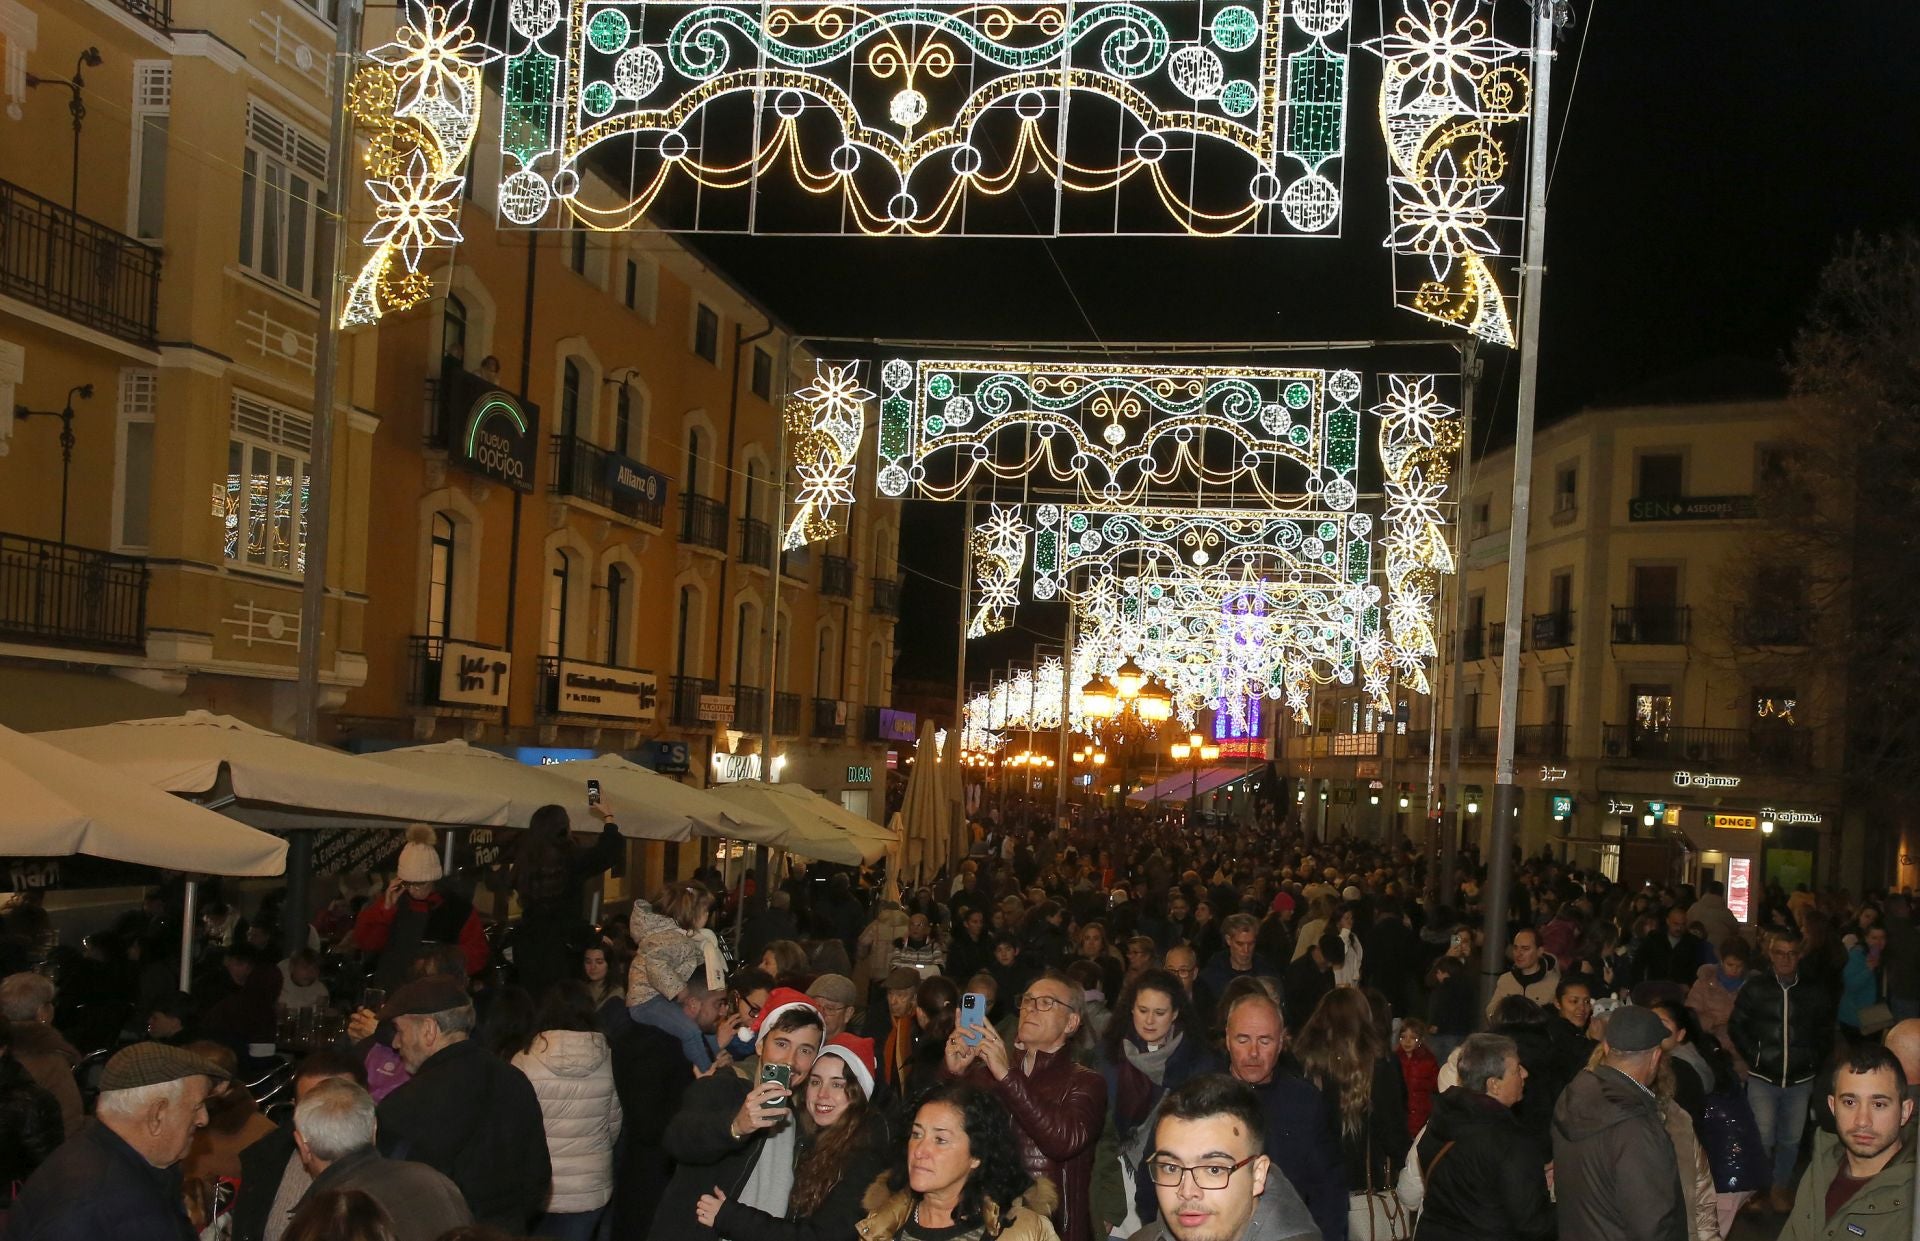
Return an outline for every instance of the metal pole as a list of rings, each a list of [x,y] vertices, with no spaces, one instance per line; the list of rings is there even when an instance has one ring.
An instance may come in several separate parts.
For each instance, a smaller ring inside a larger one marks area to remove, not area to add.
[[[778,693],[778,605],[785,554],[776,546],[770,571],[770,599],[766,631],[767,666],[765,672],[767,686],[764,707],[761,749],[762,759],[762,780],[774,783],[773,760],[774,716]],[[778,396],[774,403],[778,426],[776,464],[774,540],[784,543],[788,465],[786,459],[787,443],[785,418],[782,409],[790,381],[792,338],[785,337],[781,345]],[[764,870],[765,853],[762,849],[760,857]],[[743,342],[736,340],[736,356]],[[760,895],[768,896],[763,883]],[[727,468],[733,467],[730,456]],[[736,364],[735,385],[738,380]]]
[[[324,265],[325,278],[318,283],[327,293],[318,325],[314,357],[315,379],[300,622],[299,628],[295,736],[308,743],[318,743],[319,664],[323,637],[329,551],[334,439],[334,411],[338,358],[338,286],[347,200],[348,168],[353,146],[345,105],[349,72],[357,50],[361,15],[360,0],[342,0],[337,14],[336,47],[331,72],[332,107],[329,133],[327,209],[319,214],[316,260]],[[282,912],[285,943],[304,946],[312,877],[312,841],[309,833],[291,832],[286,875],[286,898]]]
[[[966,500],[963,540],[963,557],[958,594],[957,663],[955,679],[955,703],[954,710],[955,732],[964,738],[968,629],[970,621],[970,587],[972,568],[972,536],[975,512],[975,498],[970,494]],[[1002,831],[1006,830],[1005,755],[1003,751],[999,795],[999,811]],[[949,841],[958,833],[960,824],[965,822],[966,813],[964,799],[952,813],[957,822],[949,826]],[[989,677],[988,690],[990,696],[992,685]]]
[[[1055,808],[1056,826],[1065,819],[1066,785],[1069,771],[1070,719],[1070,706],[1074,675],[1072,660],[1077,631],[1077,620],[1074,610],[1069,605],[1063,650],[1063,680],[1060,706],[1061,718],[1059,727]]]
[[[1465,633],[1468,611],[1466,550],[1467,542],[1465,526],[1456,521],[1455,578],[1456,587],[1447,786],[1452,808],[1451,822],[1443,824],[1439,873],[1431,888],[1437,900],[1450,893],[1450,881],[1458,862],[1458,846],[1465,820],[1465,795],[1461,780],[1461,751],[1465,690]],[[1469,337],[1462,352],[1463,396],[1463,448],[1458,491],[1463,497],[1469,494],[1471,482],[1474,418],[1478,385],[1483,366],[1478,356],[1478,340]]]
[[[191,981],[194,935],[197,918],[198,881],[189,877],[185,884],[181,933],[181,956],[178,980],[180,992],[191,991]]]
[[[1529,192],[1522,272],[1518,402],[1497,747],[1493,822],[1490,844],[1480,1002],[1482,1010],[1504,965],[1514,819],[1521,800],[1514,769],[1526,563],[1544,273],[1552,47],[1558,0],[1535,0],[1533,114],[1530,138]]]

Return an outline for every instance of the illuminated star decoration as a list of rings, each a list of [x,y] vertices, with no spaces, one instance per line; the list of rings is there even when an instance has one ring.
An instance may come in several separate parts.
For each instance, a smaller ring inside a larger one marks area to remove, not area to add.
[[[855,500],[853,488],[867,405],[876,395],[860,385],[855,363],[818,362],[814,383],[794,393],[787,403],[785,416],[799,484],[795,512],[783,537],[783,551],[833,538],[841,530],[834,513],[851,507]]]
[[[1431,375],[1383,375],[1383,399],[1370,411],[1380,418],[1378,444],[1384,467],[1383,547],[1386,579],[1386,642],[1368,657],[1370,684],[1388,668],[1415,692],[1428,693],[1427,663],[1438,653],[1432,629],[1439,576],[1455,570],[1446,535],[1447,483],[1462,436],[1456,409],[1439,398]],[[1384,692],[1376,702],[1387,703]]]
[[[431,283],[419,265],[427,249],[459,242],[459,196],[464,184],[462,171],[478,129],[482,68],[499,54],[479,41],[471,25],[470,0],[402,0],[402,20],[392,41],[367,52],[368,63],[352,79],[347,107],[369,134],[365,157],[368,190],[374,201],[376,221],[364,240],[375,248],[350,285],[340,321],[342,327],[374,323],[387,311],[405,309],[428,297]]]
[[[1019,587],[1025,564],[1027,527],[1018,507],[994,504],[988,519],[971,533],[974,574],[975,607],[966,632],[970,639],[1005,629],[1018,602]]]
[[[1530,111],[1531,82],[1526,70],[1527,50],[1495,37],[1491,0],[1402,0],[1403,10],[1381,37],[1365,45],[1385,62],[1380,97],[1380,123],[1389,153],[1388,185],[1393,223],[1385,244],[1393,253],[1397,304],[1404,308],[1502,345],[1513,345],[1511,289],[1517,282],[1517,257],[1502,245],[1494,224],[1508,225],[1500,232],[1517,241],[1524,191],[1505,192],[1523,172],[1524,161],[1509,152]],[[1512,214],[1495,214],[1503,200]]]

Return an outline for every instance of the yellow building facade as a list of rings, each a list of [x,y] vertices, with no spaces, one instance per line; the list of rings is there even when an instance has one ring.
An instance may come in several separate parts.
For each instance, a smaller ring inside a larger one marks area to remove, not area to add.
[[[1763,513],[1791,437],[1792,409],[1778,401],[1590,410],[1541,430],[1536,438],[1520,661],[1516,777],[1526,794],[1515,838],[1531,854],[1543,849],[1634,877],[1654,867],[1692,876],[1786,884],[1862,880],[1859,832],[1842,832],[1844,680],[1816,656],[1828,621],[1809,607],[1805,573],[1766,555]],[[1511,449],[1475,461],[1460,490],[1461,565],[1441,605],[1441,652],[1433,699],[1408,695],[1401,720],[1377,716],[1350,696],[1321,693],[1312,729],[1285,738],[1288,771],[1299,779],[1302,813],[1333,826],[1422,832],[1429,786],[1446,784],[1457,681],[1467,839],[1486,841],[1492,809],[1513,485]],[[1452,660],[1454,630],[1465,639],[1459,676]]]

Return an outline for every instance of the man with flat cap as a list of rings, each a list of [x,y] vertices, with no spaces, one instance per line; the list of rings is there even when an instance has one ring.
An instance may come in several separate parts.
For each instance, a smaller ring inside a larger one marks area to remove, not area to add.
[[[1604,1033],[1605,1061],[1600,1067],[1579,1072],[1558,1098],[1552,1122],[1553,1170],[1560,1241],[1688,1241],[1689,1220],[1675,1151],[1656,1109],[1652,1085],[1669,1034],[1665,1025],[1650,1007],[1625,1007],[1611,1013]]]
[[[545,1211],[552,1171],[540,1104],[526,1076],[470,1039],[476,1016],[469,996],[455,979],[438,975],[413,980],[396,991],[378,1016],[395,1024],[394,1048],[413,1076],[385,1098],[377,1109],[379,1151],[386,1157],[423,1163],[450,1178],[465,1197],[475,1221],[515,1235],[527,1233],[534,1218]]]
[[[196,1234],[184,1210],[178,1166],[198,1131],[209,1122],[204,1101],[217,1084],[231,1079],[225,1069],[182,1049],[153,1041],[128,1045],[108,1060],[101,1074],[94,1123],[63,1143],[27,1181],[6,1223],[7,1237],[21,1241],[193,1241]]]

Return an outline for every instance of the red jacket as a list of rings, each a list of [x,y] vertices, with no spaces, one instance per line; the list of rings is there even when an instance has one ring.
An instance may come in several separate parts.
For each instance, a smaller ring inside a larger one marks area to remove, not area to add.
[[[383,898],[377,897],[364,905],[354,925],[353,937],[356,947],[369,954],[379,954],[387,948],[399,906],[388,907]],[[463,953],[469,978],[477,977],[486,969],[490,955],[481,920],[470,904],[466,904],[466,915],[458,930],[457,941]],[[422,902],[403,892],[400,899],[416,911],[434,915],[443,911],[457,914],[457,909],[448,908],[450,898],[437,888]]]
[[[984,1063],[975,1062],[962,1079],[989,1092],[999,1099],[1013,1119],[1017,1145],[1025,1167],[1033,1176],[1049,1178],[1060,1191],[1060,1204],[1053,1216],[1061,1241],[1094,1241],[1090,1205],[1095,1148],[1103,1130],[1107,1107],[1107,1091],[1102,1075],[1076,1063],[1070,1052],[1036,1054],[1032,1075],[1021,1072],[1025,1054],[1011,1046],[1012,1066],[1006,1078],[996,1082]]]
[[[1427,1123],[1432,1111],[1432,1102],[1436,1087],[1439,1065],[1433,1053],[1423,1045],[1412,1053],[1402,1050],[1396,1050],[1405,1087],[1406,1097],[1406,1122],[1409,1135],[1416,1136]]]

